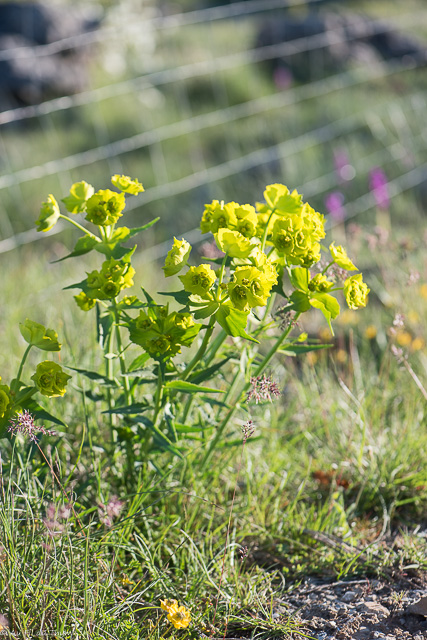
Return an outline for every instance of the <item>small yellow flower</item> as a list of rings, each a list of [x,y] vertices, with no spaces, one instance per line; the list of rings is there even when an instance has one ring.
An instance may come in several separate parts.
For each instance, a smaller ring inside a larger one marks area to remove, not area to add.
[[[420,292],[421,296],[425,299],[427,299],[427,283],[425,283],[420,286]]]
[[[183,629],[188,627],[191,621],[191,616],[190,611],[183,606],[179,606],[178,608],[170,612],[167,616],[167,620],[172,623],[173,626],[177,629]]]
[[[342,364],[346,363],[347,361],[348,356],[346,351],[343,349],[338,349],[338,351],[336,353],[336,361]]]
[[[366,328],[365,333],[365,337],[370,340],[374,339],[377,335],[377,330],[375,326],[374,325],[370,325]]]
[[[416,337],[412,342],[411,346],[411,350],[413,351],[417,351],[422,350],[425,346],[425,341],[424,339],[420,337]]]
[[[396,334],[396,342],[402,347],[410,345],[412,341],[412,337],[410,333],[406,331],[401,331]]]
[[[177,600],[173,599],[164,599],[166,600],[161,600],[160,603],[161,609],[169,613],[176,611],[178,608],[178,604]]]

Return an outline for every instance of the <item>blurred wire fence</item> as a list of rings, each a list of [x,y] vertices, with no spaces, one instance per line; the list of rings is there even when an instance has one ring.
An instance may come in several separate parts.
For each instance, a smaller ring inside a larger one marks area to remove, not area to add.
[[[396,200],[418,186],[418,206],[422,206],[427,175],[425,67],[427,59],[425,37],[420,26],[427,13],[411,2],[390,12],[391,3],[379,0],[374,6],[378,13],[355,13],[356,2],[342,3],[339,13],[322,0],[253,0],[183,12],[170,5],[171,13],[162,16],[154,1],[137,5],[123,1],[107,12],[96,29],[41,44],[0,49],[0,61],[55,61],[55,56],[85,49],[85,87],[71,95],[49,97],[47,91],[38,102],[25,104],[22,97],[0,113],[0,254],[41,238],[33,228],[40,203],[49,192],[66,194],[72,182],[83,179],[105,189],[110,173],[122,172],[139,178],[147,191],[127,207],[135,217],[160,215],[165,223],[152,239],[151,259],[166,254],[172,234],[185,234],[192,242],[200,239],[196,227],[205,203],[215,198],[250,202],[261,197],[264,185],[278,180],[298,189],[323,212],[329,213],[329,223],[335,225],[373,209],[376,201],[368,176],[379,166],[386,176],[389,197]],[[340,194],[343,213],[335,217],[326,200],[329,193]],[[50,234],[63,233],[59,224]]]

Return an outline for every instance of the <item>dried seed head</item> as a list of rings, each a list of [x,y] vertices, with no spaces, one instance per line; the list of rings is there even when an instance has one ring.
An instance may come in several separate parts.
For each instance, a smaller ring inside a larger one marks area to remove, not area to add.
[[[55,431],[48,430],[41,426],[36,426],[34,422],[34,418],[26,409],[23,412],[17,413],[15,417],[11,418],[8,429],[15,436],[19,433],[28,436],[31,441],[36,442],[37,440],[37,434],[42,433],[40,434],[51,436],[55,435]]]

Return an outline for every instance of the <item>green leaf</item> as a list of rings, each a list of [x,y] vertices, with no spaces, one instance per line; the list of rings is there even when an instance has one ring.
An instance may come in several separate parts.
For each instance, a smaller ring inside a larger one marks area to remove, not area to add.
[[[221,367],[227,363],[233,356],[228,356],[216,364],[209,367],[205,369],[199,370],[195,372],[190,376],[189,381],[195,384],[198,384],[214,376]]]
[[[102,411],[103,414],[116,414],[131,415],[135,415],[143,412],[149,409],[149,404],[145,403],[135,403],[120,407],[114,407],[114,409]]]
[[[245,332],[247,323],[248,315],[242,311],[236,309],[226,304],[221,305],[216,313],[216,319],[217,321],[227,334],[233,337],[242,337],[258,344],[260,342]]]
[[[183,290],[175,292],[158,292],[159,295],[168,296],[172,297],[173,298],[180,304],[184,306],[188,306],[189,304],[189,298],[191,294]]]
[[[292,304],[290,308],[291,309],[301,313],[306,311],[310,309],[310,302],[309,298],[307,294],[301,291],[297,290],[298,291],[294,291],[290,297],[290,300]]]
[[[77,368],[69,366],[66,366],[66,368],[77,372],[92,380],[93,380],[105,386],[114,387],[118,387],[120,386],[117,380],[111,379],[103,375],[96,372],[84,369]]]
[[[281,347],[278,352],[287,355],[293,356],[317,350],[325,349],[335,346],[332,344],[292,344],[286,345],[286,344]]]
[[[95,246],[100,244],[100,240],[96,236],[92,235],[84,235],[83,237],[79,238],[72,252],[64,257],[52,262],[55,263],[63,261],[69,258],[80,256],[89,253]]]
[[[154,300],[148,292],[142,287],[141,288],[141,289],[146,299],[148,304],[156,306],[156,304]]]
[[[296,267],[288,270],[289,277],[292,284],[296,289],[306,292],[308,292],[308,284],[310,277],[308,269],[300,267]]]
[[[331,295],[327,293],[315,293],[311,296],[311,300],[315,299],[321,302],[329,312],[331,314],[331,318],[334,319],[339,315],[340,311],[340,306],[337,300]]]
[[[143,368],[145,364],[150,358],[149,354],[147,353],[143,353],[132,361],[128,368],[128,373],[133,372]]]
[[[224,393],[224,391],[194,384],[186,381],[175,380],[165,384],[165,388],[169,390],[173,390],[178,391],[185,393],[201,393],[199,392],[208,393]]]
[[[131,258],[137,247],[137,245],[134,245],[134,247],[128,250],[127,251],[122,257],[121,255],[121,260],[124,262],[130,262]]]
[[[316,293],[311,296],[310,301],[311,306],[320,310],[323,314],[327,321],[332,334],[334,335],[333,329],[331,323],[331,318],[333,319],[338,316],[340,311],[340,307],[338,301],[334,297],[329,294],[325,293]]]
[[[60,425],[66,427],[66,424],[60,419],[56,417],[39,405],[35,400],[31,399],[30,401],[25,402],[25,405],[23,405],[23,408],[27,409],[35,418],[43,420],[47,420],[55,424]]]
[[[218,448],[225,448],[238,446],[242,446],[243,438],[238,438],[240,439],[236,439],[223,442],[218,444]],[[262,436],[252,436],[248,442],[253,442],[262,439]]]
[[[174,424],[177,433],[185,433],[202,432],[206,430],[207,429],[211,429],[215,425],[197,426],[189,426],[178,423]]]
[[[196,310],[194,314],[195,319],[203,319],[208,317],[212,315],[216,312],[219,307],[219,303],[217,302],[212,302],[206,306]]]
[[[129,239],[133,237],[142,231],[148,229],[160,220],[160,217],[157,217],[146,224],[142,226],[133,228],[132,227],[129,231],[129,235],[128,237]]]
[[[78,288],[84,290],[87,288],[87,281],[86,279],[78,283],[73,284],[63,288],[65,290],[73,289]]]

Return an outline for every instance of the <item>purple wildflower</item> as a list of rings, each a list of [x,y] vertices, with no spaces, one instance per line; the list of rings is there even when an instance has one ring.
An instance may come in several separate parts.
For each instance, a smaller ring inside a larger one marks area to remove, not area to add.
[[[325,199],[325,206],[332,219],[337,222],[341,222],[345,219],[346,215],[345,207],[343,205],[345,199],[343,193],[335,191],[328,194]]]
[[[377,207],[382,210],[388,210],[390,206],[390,200],[387,177],[384,171],[378,167],[374,167],[369,173],[369,186]]]
[[[16,416],[10,419],[8,431],[13,433],[16,436],[19,432],[29,437],[30,441],[37,442],[37,434],[39,433],[50,436],[55,435],[55,431],[48,430],[41,426],[39,427],[35,425],[33,416],[26,410],[21,413],[17,413]]]
[[[355,172],[354,168],[351,164],[348,154],[344,149],[335,149],[333,155],[335,172],[340,183],[352,180],[355,176]]]

